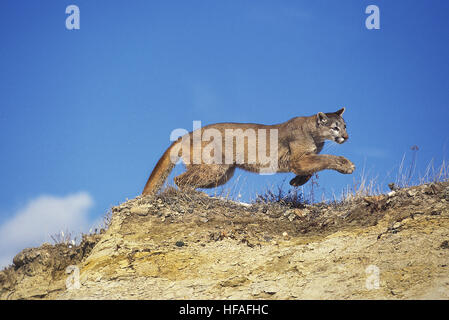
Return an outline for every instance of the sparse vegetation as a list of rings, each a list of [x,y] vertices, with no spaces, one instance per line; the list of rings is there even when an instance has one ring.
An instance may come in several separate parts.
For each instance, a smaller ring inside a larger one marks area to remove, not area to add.
[[[378,176],[371,177],[364,166],[360,169],[360,174],[355,176],[352,184],[343,189],[338,196],[333,190],[330,199],[326,199],[324,191],[319,202],[335,203],[334,204],[347,202],[366,197],[379,195],[388,192],[392,188],[405,188],[423,184],[449,181],[449,163],[443,159],[439,166],[435,166],[434,159],[431,160],[427,166],[424,174],[416,173],[417,155],[419,149],[416,145],[411,147],[412,156],[407,166],[406,161],[406,154],[403,155],[395,178],[391,178],[388,174],[381,183]],[[272,186],[263,193],[256,196],[255,202],[271,202],[288,204],[294,207],[300,207],[305,204],[312,204],[317,203],[318,175],[315,175],[308,184],[308,187],[291,188],[286,191],[285,184],[285,179],[281,184]],[[390,184],[390,189],[387,188]]]
[[[49,236],[52,241],[54,245],[63,244],[69,246],[73,246],[77,245],[81,242],[84,237],[104,233],[109,227],[111,223],[112,219],[112,208],[110,208],[103,217],[101,223],[97,226],[90,229],[88,233],[79,233],[78,235],[74,235],[74,233],[67,230],[66,231],[62,230],[58,233]]]
[[[66,232],[65,233],[62,229],[60,232],[53,235],[50,235],[50,237],[53,241],[55,245],[60,244],[70,245],[75,245],[76,243],[77,237],[72,238],[72,233],[66,230]]]
[[[106,213],[103,218],[102,223],[99,227],[101,233],[102,228],[103,229],[107,230],[109,227],[111,223],[112,219],[112,208],[110,208]]]
[[[285,179],[282,184],[275,187],[275,190],[271,189],[267,189],[264,194],[258,194],[256,197],[255,202],[272,203],[278,203],[289,206],[295,208],[300,208],[304,206],[307,202],[304,198],[303,192],[298,188],[292,188],[286,192],[283,187]]]

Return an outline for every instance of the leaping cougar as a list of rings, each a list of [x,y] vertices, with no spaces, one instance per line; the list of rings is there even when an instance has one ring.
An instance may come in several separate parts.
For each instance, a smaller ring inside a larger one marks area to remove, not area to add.
[[[255,148],[267,142],[267,136],[259,133],[268,131],[277,133],[277,140],[263,148],[265,154],[276,154],[274,172],[292,172],[297,175],[290,181],[290,185],[297,186],[305,184],[312,176],[316,172],[327,169],[332,169],[344,174],[351,174],[355,169],[355,165],[349,160],[342,156],[326,155],[319,155],[323,148],[326,139],[342,144],[348,139],[345,122],[342,117],[345,107],[335,112],[331,113],[320,112],[314,115],[305,117],[295,117],[283,123],[272,125],[267,125],[247,123],[222,123],[212,124],[193,131],[178,139],[167,149],[154,168],[146,184],[142,194],[147,195],[156,193],[164,183],[177,161],[181,158],[186,165],[186,171],[173,179],[179,188],[212,188],[225,184],[233,175],[236,167],[253,172],[259,172],[267,165],[262,160],[261,153],[254,154]],[[207,149],[214,159],[223,160],[214,162],[200,157],[199,161],[195,161],[195,154],[203,155],[201,149]],[[216,141],[218,135],[223,137],[230,132],[235,132],[230,145],[223,146],[223,141]],[[195,135],[202,137],[206,132],[209,140],[195,143]],[[215,137],[211,143],[210,136]]]

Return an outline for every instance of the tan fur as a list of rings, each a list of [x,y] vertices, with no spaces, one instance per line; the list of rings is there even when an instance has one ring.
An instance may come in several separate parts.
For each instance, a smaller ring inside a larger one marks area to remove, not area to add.
[[[247,123],[221,123],[209,125],[201,128],[201,134],[207,129],[216,129],[224,138],[226,129],[254,129],[257,133],[257,129],[267,129],[267,137],[269,129],[278,129],[278,166],[276,172],[294,172],[297,176],[290,181],[290,185],[297,186],[306,183],[315,172],[327,169],[331,169],[346,174],[352,173],[355,169],[354,163],[341,156],[327,155],[318,155],[324,145],[325,140],[334,140],[341,144],[348,139],[345,122],[341,116],[345,110],[344,108],[334,113],[320,113],[307,117],[296,117],[280,124],[272,125],[267,125]],[[258,172],[263,167],[258,156],[254,164],[248,163],[248,150],[253,146],[248,144],[248,139],[244,139],[243,155],[237,150],[234,142],[231,164],[225,164],[224,147],[221,156],[223,164],[207,164],[203,162],[193,165],[193,155],[196,149],[193,143],[193,135],[191,131],[185,138],[190,138],[190,157],[181,154],[181,150],[173,152],[188,163],[185,172],[175,178],[175,183],[181,188],[212,188],[226,183],[233,175],[235,168],[239,168],[253,172]],[[156,165],[148,180],[142,193],[144,195],[154,194],[159,190],[174,166],[173,159],[170,159],[170,154],[174,148],[179,148],[181,144],[181,137],[167,149]],[[243,164],[236,161],[237,156],[244,156],[245,160]],[[203,149],[212,142],[207,141],[200,144]],[[270,154],[270,144],[267,144],[267,154]],[[335,126],[339,126],[339,130],[334,130]],[[259,138],[256,134],[256,143]]]

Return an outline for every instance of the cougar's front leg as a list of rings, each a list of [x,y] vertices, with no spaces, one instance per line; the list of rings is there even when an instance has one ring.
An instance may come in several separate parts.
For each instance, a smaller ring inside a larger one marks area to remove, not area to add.
[[[311,175],[316,172],[327,169],[332,169],[344,174],[348,174],[352,173],[355,169],[355,165],[349,160],[342,156],[326,155],[318,155],[314,154],[312,155],[304,155],[296,159],[292,159],[290,165],[292,172],[299,176],[307,176]]]

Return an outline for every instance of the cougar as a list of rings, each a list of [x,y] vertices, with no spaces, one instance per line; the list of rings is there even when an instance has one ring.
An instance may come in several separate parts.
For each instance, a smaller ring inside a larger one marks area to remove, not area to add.
[[[272,173],[281,172],[291,172],[296,175],[289,183],[293,186],[300,186],[306,183],[312,176],[316,172],[327,169],[335,170],[344,174],[351,174],[355,169],[355,165],[349,160],[342,156],[319,154],[322,150],[326,140],[334,141],[340,145],[348,140],[346,124],[342,117],[345,107],[332,113],[319,112],[313,116],[296,117],[282,123],[273,125],[267,125],[248,123],[222,123],[212,124],[192,131],[179,138],[167,149],[154,168],[144,188],[142,195],[148,195],[157,193],[177,162],[181,158],[186,166],[186,171],[173,179],[180,189],[193,188],[212,188],[225,184],[233,175],[236,168],[240,168],[247,171],[260,173],[264,170]],[[272,158],[271,168],[265,158],[268,153]],[[265,146],[267,139],[267,132],[270,133],[270,143]],[[226,146],[219,139],[226,135]],[[231,132],[231,140],[227,135]],[[255,148],[259,149],[256,155]]]

